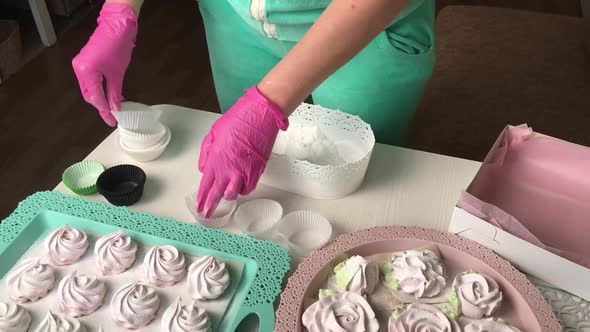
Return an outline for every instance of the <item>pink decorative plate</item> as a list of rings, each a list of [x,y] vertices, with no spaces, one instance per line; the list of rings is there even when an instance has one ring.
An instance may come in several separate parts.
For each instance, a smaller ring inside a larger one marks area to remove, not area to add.
[[[431,245],[437,246],[447,266],[460,270],[473,269],[491,276],[498,282],[504,294],[503,308],[498,315],[525,332],[558,332],[562,329],[551,308],[539,291],[525,276],[504,259],[499,257],[492,251],[472,241],[453,234],[417,227],[391,226],[381,226],[362,230],[340,236],[320,250],[313,253],[303,261],[295,272],[289,279],[286,287],[282,293],[280,303],[276,313],[277,320],[275,331],[304,331],[301,321],[301,315],[306,308],[304,303],[310,303],[311,299],[317,296],[320,286],[326,279],[332,268],[333,261],[344,254],[368,256],[374,254],[406,250]]]

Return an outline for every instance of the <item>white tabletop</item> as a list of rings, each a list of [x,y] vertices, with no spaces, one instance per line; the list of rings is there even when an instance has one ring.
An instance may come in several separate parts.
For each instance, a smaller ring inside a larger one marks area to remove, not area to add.
[[[414,225],[447,230],[453,209],[462,190],[466,188],[479,168],[480,163],[472,161],[384,145],[376,144],[366,179],[360,190],[345,198],[334,200],[314,200],[261,185],[248,199],[256,197],[272,198],[283,204],[286,213],[301,209],[310,209],[320,212],[334,224],[335,235],[377,225]],[[220,115],[172,105],[153,106],[163,110],[162,121],[170,127],[172,132],[172,141],[162,156],[155,161],[143,163],[134,161],[118,147],[118,135],[116,130],[85,158],[99,161],[108,167],[126,163],[138,165],[146,172],[148,178],[142,199],[130,208],[134,210],[145,211],[161,216],[174,218],[181,221],[194,222],[185,206],[184,196],[197,188],[201,176],[197,168],[200,144],[211,125]],[[69,194],[74,194],[60,182],[56,190]],[[95,194],[84,198],[105,201],[102,196]],[[229,231],[235,231],[230,224]]]
[[[450,222],[452,211],[462,191],[467,188],[482,163],[478,162],[380,144],[376,144],[365,182],[358,191],[347,197],[335,200],[315,200],[261,185],[249,196],[241,200],[263,197],[277,200],[283,205],[285,214],[295,210],[308,209],[320,212],[332,222],[336,235],[378,225],[412,225],[433,228],[446,231]],[[152,106],[163,110],[162,121],[172,129],[172,140],[164,154],[157,160],[145,163],[135,161],[122,152],[118,144],[118,135],[116,130],[85,158],[98,161],[108,167],[128,163],[140,166],[146,173],[148,178],[142,200],[129,208],[187,222],[195,222],[183,203],[185,195],[197,188],[201,176],[197,168],[200,144],[212,123],[221,115],[172,105]],[[571,303],[579,303],[579,299],[551,288],[542,289],[546,296],[560,300],[552,301],[555,308],[564,307]],[[256,321],[252,320],[240,326],[240,330],[256,331]],[[69,194],[74,194],[61,182],[54,190]],[[84,197],[91,200],[106,201],[102,196],[97,194]],[[230,224],[226,229],[232,232],[238,231]]]

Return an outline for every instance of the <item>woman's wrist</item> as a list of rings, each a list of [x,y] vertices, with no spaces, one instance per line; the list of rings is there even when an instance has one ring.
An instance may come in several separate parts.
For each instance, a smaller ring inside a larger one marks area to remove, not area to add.
[[[144,0],[106,0],[106,2],[117,3],[121,3],[129,5],[134,11],[138,17]]]
[[[269,100],[280,108],[287,118],[305,99],[305,96],[301,97],[295,84],[289,84],[288,82],[282,83],[282,80],[272,78],[273,72],[271,71],[257,86],[260,93]]]

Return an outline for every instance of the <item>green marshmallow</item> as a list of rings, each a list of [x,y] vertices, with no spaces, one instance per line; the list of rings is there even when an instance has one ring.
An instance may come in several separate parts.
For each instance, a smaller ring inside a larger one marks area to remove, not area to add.
[[[335,276],[335,280],[338,287],[341,292],[345,292],[349,284],[361,267],[357,265],[354,270],[350,271],[345,268],[345,262],[339,264],[334,268]]]
[[[443,309],[443,313],[449,317],[454,319],[460,316],[462,313],[459,300],[455,291],[452,291],[448,293],[447,298],[450,304]]]

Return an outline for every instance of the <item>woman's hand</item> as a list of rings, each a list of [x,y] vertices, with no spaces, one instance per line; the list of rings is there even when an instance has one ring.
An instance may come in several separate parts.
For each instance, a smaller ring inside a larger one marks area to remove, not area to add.
[[[279,108],[260,93],[257,87],[251,87],[246,92],[235,104],[216,121],[202,143],[199,161],[199,169],[203,174],[198,191],[197,204],[197,211],[204,214],[207,218],[211,216],[221,199],[235,200],[239,194],[246,195],[255,189],[258,181],[264,170],[269,158],[279,130],[285,130],[288,126],[288,119]]]
[[[107,1],[103,6],[97,21],[98,25],[88,42],[71,62],[78,81],[84,99],[98,110],[100,115],[109,126],[116,126],[116,120],[110,111],[119,111],[122,98],[122,88],[124,76],[130,61],[136,38],[138,27],[137,13],[138,7],[128,3]]]
[[[287,129],[287,118],[304,99],[324,80],[358,53],[381,31],[390,23],[406,4],[408,0],[334,0],[302,39],[291,50],[263,79],[256,87],[251,89],[215,123],[203,142],[198,166],[203,175],[199,189],[197,201],[197,212],[203,212],[207,218],[212,215],[222,197],[229,200],[236,199],[238,194],[246,195],[254,189],[267,163],[279,129]]]

